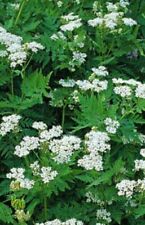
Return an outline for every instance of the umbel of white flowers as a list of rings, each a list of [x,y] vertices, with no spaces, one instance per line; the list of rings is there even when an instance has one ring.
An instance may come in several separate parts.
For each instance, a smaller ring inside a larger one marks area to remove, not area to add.
[[[8,57],[9,62],[10,60],[10,65],[13,69],[14,68],[18,66],[22,66],[26,61],[30,51],[33,53],[37,53],[39,49],[40,50],[43,50],[44,48],[41,44],[34,41],[27,43],[23,43],[23,38],[19,36],[12,34],[8,32],[2,27],[0,27],[0,44],[5,46],[5,50],[0,51],[0,57]]]

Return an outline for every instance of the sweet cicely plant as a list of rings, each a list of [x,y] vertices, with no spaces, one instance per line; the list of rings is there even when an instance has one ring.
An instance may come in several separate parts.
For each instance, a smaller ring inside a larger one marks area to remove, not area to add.
[[[0,7],[7,12],[1,20],[0,29],[0,111],[1,117],[0,126],[1,181],[0,188],[1,201],[0,206],[0,224],[26,225],[145,225],[145,151],[144,114],[145,108],[144,55],[145,48],[144,41],[144,30],[145,20],[144,14],[145,4],[143,0],[139,1],[116,0],[112,1],[98,0],[43,1],[33,0],[24,0],[15,2],[0,0]]]

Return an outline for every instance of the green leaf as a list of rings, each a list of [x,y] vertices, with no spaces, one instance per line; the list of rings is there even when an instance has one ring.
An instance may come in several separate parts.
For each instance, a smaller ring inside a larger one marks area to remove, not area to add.
[[[22,90],[22,94],[26,97],[29,97],[36,96],[41,99],[42,99],[42,96],[46,96],[48,95],[47,92],[50,76],[52,74],[49,74],[49,75],[45,77],[41,72],[40,72],[37,71],[32,74],[29,74],[31,75],[25,77],[22,83],[21,90]]]
[[[13,219],[12,212],[11,208],[10,208],[6,205],[2,203],[0,203],[0,221],[1,221],[8,224],[11,223],[13,223]]]
[[[134,211],[135,217],[136,219],[140,217],[145,215],[145,205],[141,205],[136,209]]]
[[[105,184],[111,181],[111,179],[113,176],[118,174],[121,169],[124,165],[124,161],[123,163],[122,159],[119,159],[115,161],[114,164],[110,169],[111,170],[104,171],[106,172],[102,172],[100,176],[93,182],[91,182],[93,183],[89,185],[89,187],[101,185],[99,184]]]

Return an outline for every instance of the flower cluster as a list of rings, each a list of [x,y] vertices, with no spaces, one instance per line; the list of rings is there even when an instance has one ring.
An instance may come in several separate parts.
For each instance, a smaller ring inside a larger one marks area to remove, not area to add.
[[[124,4],[121,0],[120,3],[113,4],[112,2],[106,2],[106,6],[107,12],[105,15],[100,11],[98,11],[97,4],[94,4],[94,11],[97,16],[95,19],[92,19],[88,21],[89,26],[96,27],[101,27],[103,26],[110,30],[114,30],[118,29],[123,25],[131,27],[138,24],[137,23],[137,22],[131,18],[126,18],[125,15],[124,8],[126,8],[128,4]]]
[[[77,86],[78,84],[79,89],[83,90],[84,91],[91,90],[98,93],[107,89],[108,85],[108,81],[107,80],[101,81],[99,79],[95,79],[91,82],[87,80],[80,81],[82,80],[80,80],[76,81]]]
[[[44,48],[41,44],[33,41],[33,42],[23,44],[22,41],[23,41],[22,37],[12,34],[8,32],[2,27],[0,27],[0,43],[6,47],[5,54],[3,52],[3,55],[1,54],[2,57],[8,56],[8,60],[10,61],[10,66],[14,68],[19,65],[21,66],[25,63],[27,58],[28,50],[30,50],[35,53],[37,53],[38,50],[43,50]]]
[[[40,165],[38,161],[34,161],[36,162],[30,164],[30,167],[34,176],[41,177],[42,180],[45,184],[50,182],[50,181],[54,180],[54,179],[58,174],[58,172],[54,170],[51,170],[53,169],[49,166],[50,167],[40,167]]]
[[[86,134],[86,138],[85,143],[87,150],[89,153],[88,155],[84,155],[83,158],[79,159],[78,161],[78,165],[83,167],[87,170],[91,170],[94,169],[97,171],[103,170],[103,164],[102,157],[102,153],[104,153],[109,150],[110,150],[110,144],[108,144],[108,141],[110,141],[110,139],[107,133],[106,132],[102,132],[93,130]]]
[[[142,148],[140,151],[140,155],[144,157],[145,157],[145,148]]]
[[[119,190],[118,195],[123,196],[130,197],[130,198],[132,197],[134,192],[141,192],[145,191],[145,178],[141,179],[143,180],[139,179],[137,181],[133,180],[126,180],[128,179],[123,180],[119,183],[116,186],[118,190]],[[145,171],[145,160],[135,160],[135,166],[134,171],[138,171],[143,170],[144,173]],[[140,152],[140,153],[144,158],[145,156],[145,149],[141,149]]]
[[[87,199],[86,198],[86,202],[90,203],[93,202],[91,203],[96,203],[98,206],[103,207],[107,205],[111,205],[112,203],[111,199],[110,201],[104,201],[99,199],[97,195],[96,195],[91,192],[87,192],[85,195]]]
[[[145,84],[144,84],[139,81],[133,80],[135,79],[124,80],[121,78],[115,79],[117,78],[113,78],[112,81],[115,85],[118,85],[114,88],[114,92],[122,97],[131,97],[131,96],[134,92],[135,96],[135,97],[145,99]]]
[[[66,40],[66,38],[63,32],[62,31],[58,31],[58,32],[52,35],[51,35],[50,39],[55,40],[53,41],[60,40]]]
[[[135,160],[135,171],[143,170],[145,173],[145,160],[141,160],[143,159],[139,160]]]
[[[139,98],[145,99],[145,84],[141,84],[141,82],[137,87],[135,91],[135,96]]]
[[[0,125],[0,135],[3,136],[4,136],[11,131],[17,131],[18,129],[18,125],[21,118],[21,117],[20,115],[12,114],[14,115],[7,116],[3,116],[2,119],[2,123]]]
[[[62,135],[64,136],[60,139],[54,139],[50,141],[50,143],[49,148],[54,155],[54,160],[59,163],[65,163],[69,162],[72,155],[75,150],[79,150],[80,149],[81,139],[75,136],[71,135]]]
[[[122,85],[122,86],[115,87],[114,90],[115,94],[120,95],[122,97],[130,97],[132,95],[132,91],[131,87],[130,87],[126,85]]]
[[[118,190],[118,195],[121,196],[131,197],[133,194],[134,190],[136,186],[136,183],[133,179],[132,181],[125,179],[126,180],[122,180],[120,183],[119,182],[116,186],[119,191]]]
[[[101,220],[102,221],[103,219],[103,222],[111,223],[112,219],[111,218],[111,213],[106,210],[107,209],[101,208],[103,209],[98,209],[96,214],[97,218],[97,220]]]
[[[74,87],[76,83],[75,84],[75,80],[71,79],[63,80],[65,79],[60,79],[59,82],[60,85],[64,87]]]
[[[96,76],[105,77],[109,75],[109,74],[106,67],[102,66],[97,67],[99,68],[94,68],[96,67],[92,68],[93,75],[94,73]]]
[[[81,222],[83,221],[77,220],[74,218],[68,220],[64,222],[60,221],[62,220],[56,219],[52,221],[48,221],[44,223],[37,223],[34,225],[82,225],[85,223]]]
[[[36,42],[37,41],[35,41],[28,43],[24,44],[24,47],[28,50],[30,50],[34,53],[36,53],[40,50],[44,50],[44,48],[41,44]]]
[[[86,60],[87,54],[79,51],[73,51],[72,55],[73,53],[72,59],[69,63],[70,66],[72,71],[75,71],[75,66],[79,66],[85,62]]]
[[[15,147],[15,149],[14,154],[18,156],[19,157],[21,157],[29,155],[31,151],[32,151],[39,148],[40,143],[39,142],[39,138],[37,137],[33,137],[25,136],[21,142],[20,143],[20,144]]]
[[[84,91],[91,90],[98,93],[102,91],[107,89],[108,85],[108,81],[106,80],[101,80],[95,77],[103,77],[108,76],[109,73],[108,72],[106,68],[107,67],[101,66],[97,67],[99,68],[92,68],[92,72],[94,72],[90,75],[89,80],[78,80],[76,81],[72,79],[66,79],[68,80],[61,79],[58,83],[64,87],[74,87],[76,85],[80,90]],[[81,55],[80,57],[79,55],[77,61],[81,59]]]
[[[62,127],[59,125],[55,126],[52,126],[52,128],[48,130],[44,130],[40,132],[40,141],[41,143],[45,142],[49,142],[51,139],[56,138],[61,136],[63,132]]]
[[[60,29],[65,32],[68,31],[72,31],[82,26],[82,24],[81,20],[78,15],[74,15],[73,11],[72,13],[70,13],[67,15],[61,17],[63,21],[68,22],[65,24],[60,26]]]
[[[104,122],[106,126],[106,130],[108,133],[115,134],[120,125],[118,121],[116,120],[114,120],[110,118],[106,118]]]
[[[44,183],[48,183],[54,179],[57,175],[58,174],[57,171],[53,171],[51,167],[42,167],[41,170],[40,175],[42,179],[42,180]]]
[[[34,122],[32,125],[32,129],[33,128],[37,130],[42,131],[47,129],[47,125],[43,122],[42,121],[38,122]]]
[[[29,190],[29,189],[33,188],[34,184],[34,181],[27,178],[26,179],[24,175],[25,169],[21,168],[13,168],[9,171],[11,172],[9,173],[5,176],[9,179],[13,179],[14,181],[13,180],[10,186],[10,187],[14,189],[14,187],[18,186],[18,188],[24,188]]]

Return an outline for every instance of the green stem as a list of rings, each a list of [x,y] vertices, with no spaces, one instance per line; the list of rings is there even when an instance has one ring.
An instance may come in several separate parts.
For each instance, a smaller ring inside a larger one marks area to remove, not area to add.
[[[46,221],[47,219],[47,199],[44,195],[44,215]]]
[[[14,85],[12,72],[11,74],[11,94],[14,95]]]
[[[65,111],[66,105],[64,103],[62,110],[62,124],[61,122],[62,130],[64,128],[65,116]]]
[[[21,76],[23,80],[25,76],[25,71],[31,61],[34,54],[32,54],[30,58],[24,67],[23,67],[21,71]]]
[[[18,22],[20,17],[25,4],[27,0],[23,0],[21,5],[20,6],[19,11],[16,18],[14,25],[17,25]]]

